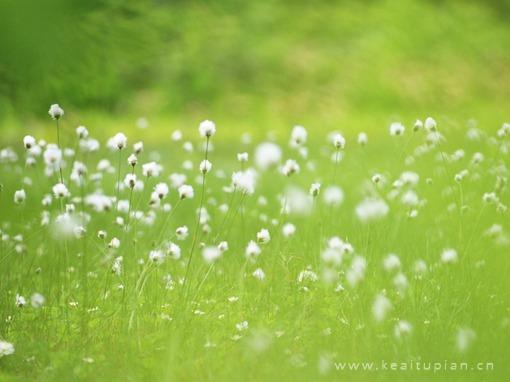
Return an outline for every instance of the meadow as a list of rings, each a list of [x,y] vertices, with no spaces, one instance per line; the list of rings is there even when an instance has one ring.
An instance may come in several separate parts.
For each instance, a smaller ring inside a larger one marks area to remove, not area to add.
[[[70,128],[59,105],[51,106],[46,136],[21,136],[15,147],[3,147],[1,153],[1,293],[1,375],[3,380],[248,380],[393,379],[503,380],[508,371],[509,282],[508,167],[510,124],[503,123],[487,133],[474,123],[453,125],[431,117],[389,124],[378,137],[362,133],[343,136],[338,130],[321,137],[301,126],[289,127],[287,137],[279,140],[270,135],[258,140],[247,134],[223,140],[222,126],[206,120],[185,132],[174,130],[152,147],[119,132],[101,143],[87,127]]]
[[[0,381],[330,381],[506,381],[510,372],[510,249],[509,189],[510,121],[508,113],[510,53],[509,6],[506,0],[402,0],[232,1],[97,0],[89,1],[47,0],[43,2],[0,0],[0,376]]]

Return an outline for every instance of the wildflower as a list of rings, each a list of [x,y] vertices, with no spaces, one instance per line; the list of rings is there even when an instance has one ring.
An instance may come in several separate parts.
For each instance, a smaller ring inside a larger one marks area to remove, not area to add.
[[[62,152],[58,147],[57,145],[53,144],[48,144],[43,154],[44,160],[46,165],[49,166],[58,166],[60,163],[62,159]]]
[[[336,186],[329,186],[324,190],[323,195],[323,199],[326,204],[332,206],[336,206],[340,205],[343,201],[344,199],[344,195],[343,191],[340,187]]]
[[[212,263],[217,260],[221,256],[221,252],[218,247],[214,246],[205,246],[202,251],[202,255],[204,259],[207,263]]]
[[[366,133],[362,132],[361,131],[358,135],[358,144],[362,145],[360,146],[365,146],[368,142],[368,137]]]
[[[26,198],[26,193],[24,189],[20,189],[20,190],[15,191],[14,196],[14,202],[17,204],[21,204],[25,202]]]
[[[68,197],[70,194],[65,184],[61,183],[57,183],[57,184],[53,186],[52,190],[56,198],[59,198]]]
[[[181,250],[179,246],[176,244],[171,242],[169,243],[168,243],[166,251],[167,255],[171,257],[172,259],[177,260],[181,257]]]
[[[298,164],[295,160],[290,159],[288,160],[287,160],[282,168],[282,174],[288,177],[295,173],[299,173],[300,169],[299,165]]]
[[[172,187],[177,189],[178,188],[186,182],[187,178],[185,174],[172,173],[169,177],[171,184]]]
[[[407,321],[403,320],[399,320],[395,326],[394,332],[396,338],[400,338],[404,336],[404,335],[408,335],[412,330],[412,325]]]
[[[180,226],[182,227],[178,227],[175,232],[178,240],[184,240],[188,237],[189,233],[188,227],[186,226]]]
[[[162,168],[158,163],[154,162],[149,162],[142,165],[142,174],[147,177],[155,177],[159,176],[162,170]]]
[[[345,139],[342,134],[338,133],[335,133],[332,137],[332,141],[335,148],[339,149],[343,149],[344,148],[346,143]]]
[[[201,136],[208,138],[212,136],[216,133],[216,127],[214,122],[207,120],[204,121],[199,124],[199,132]]]
[[[107,236],[107,232],[103,230],[99,230],[97,234],[98,238],[101,239],[105,239]]]
[[[109,248],[118,249],[120,246],[120,240],[114,236],[108,245]]]
[[[160,200],[165,198],[167,195],[169,191],[168,185],[167,184],[162,182],[163,183],[159,183],[154,186],[154,192]]]
[[[137,180],[136,176],[137,175],[129,173],[131,174],[127,174],[124,179],[124,183],[128,188],[132,189],[135,187]]]
[[[414,122],[413,129],[415,132],[421,130],[423,127],[424,126],[422,121],[418,119]]]
[[[31,305],[32,307],[37,309],[42,307],[44,304],[45,303],[45,299],[43,295],[39,293],[34,293],[31,297]]]
[[[179,197],[181,200],[186,199],[190,199],[194,197],[194,192],[192,186],[184,184],[178,188]]]
[[[363,222],[366,222],[379,219],[387,215],[389,211],[389,207],[384,200],[380,199],[366,199],[359,203],[356,207],[356,214],[359,220]]]
[[[465,352],[476,338],[476,333],[470,328],[464,327],[466,328],[459,328],[457,332],[456,339],[456,344],[458,351],[463,352]]]
[[[135,154],[131,154],[127,159],[128,164],[133,167],[135,167],[137,163],[138,159],[136,155]]]
[[[229,246],[228,247],[228,242],[226,241],[221,241],[218,245],[218,249],[222,252],[224,252],[228,250]]]
[[[380,322],[384,320],[387,314],[391,309],[392,305],[390,301],[386,296],[382,294],[377,294],[376,298],[372,307],[372,312],[376,321]]]
[[[143,150],[144,146],[142,141],[140,141],[133,144],[133,150],[136,155],[139,155]]]
[[[397,136],[397,135],[401,135],[404,133],[405,129],[404,125],[402,123],[398,122],[394,122],[390,125],[389,132],[390,130],[390,135]]]
[[[270,240],[270,234],[268,230],[267,229],[263,229],[259,231],[256,236],[259,243],[264,244],[268,243]]]
[[[247,170],[243,171],[234,172],[232,176],[232,185],[243,193],[249,194],[253,194],[255,189],[255,174],[251,171]]]
[[[149,252],[149,259],[156,264],[162,264],[165,258],[165,253],[160,250],[153,250]]]
[[[401,264],[399,257],[395,254],[392,253],[387,255],[383,261],[383,265],[385,270],[388,271],[392,271],[396,270],[400,268]]]
[[[0,340],[0,358],[4,357],[5,356],[13,354],[15,350],[13,344],[5,341]]]
[[[267,169],[279,163],[281,159],[282,152],[280,147],[274,143],[270,142],[263,142],[256,147],[255,152],[255,162],[258,167],[262,169]]]
[[[426,130],[431,131],[435,131],[437,127],[437,124],[435,120],[431,117],[427,117],[424,124]]]
[[[242,152],[244,153],[238,153],[237,156],[237,160],[242,163],[248,161],[248,153],[246,152]]]
[[[253,241],[250,241],[247,246],[245,252],[245,254],[246,258],[251,259],[253,259],[259,256],[261,252],[261,250],[257,243]]]
[[[176,142],[182,140],[183,136],[182,132],[179,130],[175,130],[171,135],[171,139]]]
[[[24,296],[17,294],[16,296],[15,303],[17,307],[21,308],[25,306],[26,304],[26,300]]]
[[[115,258],[113,263],[112,266],[112,271],[115,275],[120,276],[122,272],[122,268],[123,258],[122,256],[119,256]]]
[[[122,133],[117,133],[116,135],[111,138],[108,142],[108,146],[114,149],[118,149],[121,150],[125,148],[127,144],[127,137]]]
[[[291,223],[287,223],[283,225],[282,230],[282,234],[287,238],[291,236],[295,233],[296,229],[294,225]]]
[[[76,129],[76,133],[79,139],[86,139],[89,135],[89,133],[86,127],[84,126],[78,126]]]
[[[52,104],[48,112],[52,119],[56,119],[57,120],[63,116],[64,114],[64,110],[57,104]]]
[[[442,253],[441,254],[441,261],[444,263],[452,263],[457,262],[458,258],[457,250],[449,248],[448,249],[444,249]]]
[[[199,168],[201,173],[204,174],[211,172],[212,166],[211,162],[207,160],[204,160],[200,163]]]
[[[239,331],[244,331],[248,329],[249,328],[249,324],[248,321],[243,321],[237,324],[236,325],[236,329]]]
[[[306,129],[302,126],[299,125],[295,125],[291,133],[291,144],[292,144],[297,146],[305,143],[307,139],[307,133]]]
[[[317,274],[310,269],[305,269],[298,274],[297,281],[300,283],[302,283],[306,281],[315,282],[319,279],[318,278]]]
[[[264,272],[261,268],[257,268],[252,274],[252,276],[256,279],[260,281],[263,281],[265,278],[266,277]]]
[[[321,185],[320,183],[312,183],[309,191],[310,195],[314,197],[318,196],[320,191]]]
[[[36,141],[35,138],[29,135],[28,135],[23,138],[23,140],[24,146],[27,150],[32,148],[36,145]]]
[[[381,174],[377,173],[372,176],[372,182],[376,184],[380,183],[383,179],[383,176]]]

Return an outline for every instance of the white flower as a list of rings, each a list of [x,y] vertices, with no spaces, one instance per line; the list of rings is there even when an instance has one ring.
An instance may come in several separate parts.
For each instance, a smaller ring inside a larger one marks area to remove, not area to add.
[[[396,136],[397,135],[401,135],[404,133],[405,129],[404,125],[402,123],[398,122],[394,122],[390,125],[389,132],[390,130],[390,135]]]
[[[138,159],[136,155],[135,154],[131,154],[127,159],[128,164],[133,167],[136,166]]]
[[[172,259],[176,260],[180,259],[181,255],[181,250],[179,246],[176,244],[171,242],[167,244],[167,255],[171,257]]]
[[[256,147],[255,154],[255,162],[258,167],[262,169],[266,169],[279,163],[281,159],[282,152],[280,147],[274,143],[270,142],[263,142]]]
[[[383,267],[384,265],[385,270],[390,271],[396,270],[400,268],[401,264],[399,257],[395,254],[388,254],[385,258],[383,262]]]
[[[187,226],[180,226],[182,227],[178,227],[175,232],[178,240],[184,240],[188,237],[189,231]]]
[[[57,184],[53,186],[52,190],[56,198],[59,198],[68,197],[70,194],[65,184],[61,183],[57,183]]]
[[[207,246],[203,248],[202,253],[203,258],[207,263],[211,263],[215,261],[221,256],[221,252],[218,247],[214,246]]]
[[[62,152],[58,147],[57,145],[53,144],[48,144],[43,154],[44,160],[46,165],[51,166],[58,166],[60,163],[62,159]]]
[[[125,148],[127,144],[127,137],[122,133],[117,133],[116,135],[111,138],[108,142],[108,146],[114,149],[118,149],[121,150]]]
[[[295,226],[291,223],[287,223],[283,225],[282,229],[282,233],[285,237],[289,237],[293,235],[294,234],[296,230]]]
[[[206,121],[201,122],[199,126],[199,132],[201,136],[209,138],[209,137],[213,136],[216,132],[216,128],[215,123],[209,120],[204,120]]]
[[[159,176],[162,169],[161,165],[155,162],[149,162],[142,165],[142,174],[147,177],[157,177]]]
[[[76,133],[79,139],[86,139],[89,135],[89,133],[86,127],[84,126],[78,126],[76,129]]]
[[[133,149],[135,154],[138,155],[143,151],[143,148],[144,146],[142,141],[140,141],[135,143],[134,142]]]
[[[427,117],[424,124],[426,130],[431,131],[435,131],[437,127],[437,124],[435,120],[431,117]]]
[[[5,341],[0,340],[0,358],[4,357],[5,356],[13,354],[15,351],[13,344]]]
[[[200,163],[199,168],[200,172],[204,174],[208,173],[210,172],[212,168],[212,164],[211,162],[207,160],[204,160]]]
[[[388,312],[392,309],[392,305],[390,301],[386,296],[382,294],[378,294],[375,300],[372,308],[372,312],[376,321],[380,322],[384,320]]]
[[[360,146],[365,146],[368,142],[368,137],[366,133],[364,132],[360,132],[358,135],[358,144],[362,145]]]
[[[413,126],[413,130],[416,131],[418,131],[422,129],[423,127],[423,122],[421,120],[417,119],[414,124]]]
[[[26,300],[24,296],[17,294],[16,297],[15,301],[15,305],[20,308],[24,307],[26,304]]]
[[[257,257],[260,255],[261,251],[261,250],[258,244],[252,240],[248,244],[245,251],[245,255],[248,259],[252,259]]]
[[[218,249],[222,252],[224,252],[228,250],[229,246],[228,247],[228,242],[226,241],[221,241],[218,245]]]
[[[242,152],[244,153],[238,153],[237,156],[237,160],[240,162],[247,162],[248,160],[248,153],[246,152]]]
[[[395,326],[394,332],[396,337],[399,338],[410,333],[412,330],[412,325],[407,321],[403,320],[399,320]]]
[[[307,133],[306,129],[302,126],[298,125],[295,125],[291,133],[291,143],[295,145],[300,145],[305,143],[307,139]]]
[[[441,254],[441,261],[444,263],[452,263],[457,262],[458,258],[457,250],[449,248],[448,249],[444,249],[442,253]]]
[[[379,219],[387,215],[389,211],[389,207],[384,200],[380,199],[366,199],[359,203],[356,208],[356,212],[357,216],[360,221],[365,222]]]
[[[298,274],[297,281],[300,283],[302,283],[306,281],[312,282],[316,282],[318,279],[318,277],[316,273],[310,269],[305,269]]]
[[[178,188],[179,198],[182,199],[190,199],[194,197],[194,192],[193,187],[189,185],[183,184]]]
[[[259,243],[264,244],[268,243],[270,240],[270,234],[268,230],[266,229],[261,229],[257,234],[256,236]]]
[[[264,272],[261,268],[257,268],[252,274],[252,276],[256,279],[260,281],[263,281],[265,278],[266,277]]]
[[[232,176],[232,185],[243,193],[249,194],[253,194],[255,189],[255,175],[253,171],[248,170],[242,171],[234,172]]]
[[[30,149],[36,145],[36,141],[34,137],[29,135],[28,135],[23,138],[24,147],[27,149]]]
[[[312,183],[309,191],[310,195],[314,197],[318,196],[320,191],[321,185],[320,183]]]
[[[165,254],[163,251],[159,250],[153,250],[149,252],[149,259],[153,262],[157,264],[162,264],[165,258]]]
[[[340,187],[336,186],[329,186],[324,190],[323,195],[323,199],[326,204],[331,206],[335,206],[339,205],[343,202],[344,196],[343,190]]]
[[[248,321],[244,321],[237,324],[236,325],[236,329],[239,331],[244,331],[248,329],[249,327]]]
[[[64,115],[64,110],[57,104],[52,104],[48,112],[52,119],[58,119]]]
[[[171,135],[171,139],[176,142],[181,140],[183,137],[183,135],[181,131],[179,130],[175,130]]]
[[[332,142],[335,148],[339,149],[343,149],[344,148],[346,143],[345,139],[342,134],[338,133],[335,133],[332,137]]]
[[[167,195],[169,191],[168,185],[167,184],[162,182],[163,183],[159,183],[154,186],[154,192],[157,196],[160,199],[164,199]]]
[[[34,308],[40,308],[44,305],[45,301],[45,298],[42,294],[38,293],[34,293],[31,297],[31,306]]]
[[[291,159],[287,160],[282,168],[282,174],[289,177],[290,176],[295,173],[299,173],[300,169],[300,167],[296,161]]]
[[[24,189],[20,189],[20,190],[15,191],[14,196],[14,202],[17,204],[21,204],[25,202],[26,198],[26,193]]]
[[[465,352],[476,338],[476,333],[470,328],[464,327],[466,328],[459,328],[457,334],[456,339],[456,343],[457,349],[461,352]]]
[[[122,256],[119,256],[115,258],[113,263],[112,266],[112,272],[118,276],[120,276],[122,272],[122,268],[123,258]]]
[[[173,188],[177,188],[184,184],[186,184],[185,183],[187,179],[186,175],[177,173],[172,173],[169,177],[171,184],[171,185]]]
[[[120,246],[120,240],[114,236],[108,245],[109,248],[118,249]]]

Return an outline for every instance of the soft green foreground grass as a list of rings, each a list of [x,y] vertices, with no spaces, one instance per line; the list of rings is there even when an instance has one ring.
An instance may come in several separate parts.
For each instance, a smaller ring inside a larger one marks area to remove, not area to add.
[[[41,227],[41,199],[57,181],[57,175],[45,178],[41,158],[35,168],[24,168],[21,136],[18,140],[20,162],[1,164],[0,225],[7,238],[0,243],[2,277],[0,281],[0,338],[15,345],[15,354],[0,358],[1,380],[304,380],[336,379],[373,380],[505,380],[508,371],[510,265],[509,248],[508,190],[497,179],[508,178],[507,155],[499,150],[508,146],[508,138],[489,139],[500,125],[488,126],[479,141],[466,140],[466,127],[439,120],[439,128],[447,140],[406,166],[404,162],[425,139],[425,132],[412,133],[410,126],[403,137],[373,134],[366,147],[357,146],[355,136],[347,135],[347,145],[336,171],[330,157],[334,150],[322,135],[310,130],[309,159],[300,158],[301,172],[287,179],[275,169],[260,173],[254,195],[228,194],[221,189],[230,184],[230,174],[241,167],[234,154],[247,150],[251,155],[248,166],[253,166],[253,147],[259,142],[241,144],[219,126],[210,157],[214,170],[207,176],[205,201],[211,233],[199,235],[198,241],[213,246],[226,239],[230,247],[213,266],[204,263],[198,245],[194,252],[187,287],[181,285],[189,257],[201,192],[195,179],[203,152],[186,153],[166,136],[148,145],[140,156],[140,163],[146,163],[157,148],[165,169],[160,177],[146,180],[147,191],[174,172],[184,172],[195,189],[195,199],[180,201],[174,188],[166,200],[175,208],[169,219],[161,209],[155,209],[156,219],[150,226],[132,220],[127,233],[113,223],[116,216],[125,214],[112,212],[98,213],[84,207],[91,219],[81,240],[55,236],[49,227]],[[326,206],[320,194],[309,216],[281,215],[279,195],[291,184],[307,190],[315,180],[321,182],[323,189],[335,183],[343,188],[346,200],[338,207]],[[468,362],[470,368],[481,362],[494,363],[494,371],[454,371],[422,372],[400,371],[337,371],[334,362],[374,362],[377,368],[382,362]],[[80,152],[77,159],[87,162],[90,177],[99,159],[107,157],[116,169],[97,185],[88,179],[83,189],[70,185],[73,198],[100,189],[113,197],[118,154],[103,152],[86,157]],[[323,282],[324,263],[320,258],[331,236],[338,236],[354,246],[354,254],[345,254],[342,264],[333,268],[338,279],[331,284]],[[182,247],[182,260],[168,259],[159,265],[149,263],[148,251],[161,247],[162,239],[173,240],[175,228],[187,224],[191,235],[184,241],[175,241]],[[355,214],[356,205],[368,195],[383,197],[391,208],[386,218],[362,224]],[[254,264],[245,260],[245,247],[261,228],[268,228],[272,238]],[[409,287],[399,292],[391,280],[400,271],[386,272],[382,263],[388,253],[397,253]],[[366,259],[366,273],[357,286],[351,286],[345,278],[356,254]],[[420,177],[417,186],[406,185],[393,201],[388,196],[403,171],[415,171]],[[375,297],[383,292],[394,305],[382,322],[376,322],[372,311]],[[415,219],[408,216],[410,209],[399,201],[406,189],[413,189],[422,201]],[[47,299],[43,308],[15,306],[16,293],[28,298],[37,291]],[[147,212],[149,192],[134,193],[133,208]],[[458,348],[458,333],[464,327],[475,333],[465,350]],[[439,258],[444,248],[457,249],[458,262],[444,265]],[[412,331],[398,339],[393,331],[399,319],[411,323]],[[298,275],[309,266],[319,277],[319,281],[298,282]],[[483,193],[496,191],[503,207],[482,202]],[[13,205],[14,191],[24,187],[28,196],[24,205]],[[281,234],[282,223],[295,223],[296,234],[286,239]],[[124,256],[122,276],[111,273],[114,257]],[[419,278],[412,269],[416,260],[425,260],[428,270]],[[375,172],[383,174],[388,183],[375,187],[369,180]],[[492,237],[483,233],[494,224],[502,225],[503,232]],[[119,250],[109,250],[106,245],[114,235],[122,241]],[[474,152],[483,152],[486,160],[476,166],[470,163]],[[122,151],[122,179],[130,170],[125,161],[130,149]],[[464,168],[470,171],[460,184],[452,178]],[[260,266],[267,278],[259,282],[251,274]],[[53,220],[61,208],[57,200],[48,209]],[[284,147],[283,159],[300,157],[295,151]],[[454,150],[465,149],[465,158],[451,160]],[[21,254],[16,252],[16,234],[23,234]],[[193,160],[193,171],[183,170],[182,161]],[[217,207],[225,202],[231,207],[225,216]],[[249,329],[240,332],[235,325],[247,320]],[[106,241],[96,237],[101,228],[109,232]],[[175,284],[169,290],[164,276],[171,274]],[[195,129],[186,136],[200,146]],[[79,199],[74,198],[77,214],[83,209]],[[129,199],[129,190],[122,190],[119,198]],[[268,205],[259,205],[259,196],[267,197]],[[25,176],[34,184],[21,186]],[[55,141],[52,130],[44,138]],[[316,170],[309,169],[306,163],[315,163]],[[140,164],[134,172],[141,178]],[[223,169],[227,178],[217,177]],[[287,136],[279,141],[286,147]],[[91,129],[92,136],[102,134]],[[339,283],[345,289],[335,291]],[[69,146],[74,145],[68,133]]]

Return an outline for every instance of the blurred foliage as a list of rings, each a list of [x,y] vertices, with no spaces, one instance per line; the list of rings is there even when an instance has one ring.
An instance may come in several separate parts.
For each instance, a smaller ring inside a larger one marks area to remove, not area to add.
[[[69,107],[140,113],[202,113],[214,111],[244,117],[261,113],[296,117],[313,114],[330,115],[334,120],[339,113],[383,111],[389,114],[411,109],[416,112],[463,112],[488,107],[502,113],[510,93],[510,39],[507,1],[489,1],[276,1],[244,2],[229,0],[211,2],[195,1],[48,0],[44,1],[0,0],[0,113],[42,114],[50,103],[57,102]]]

